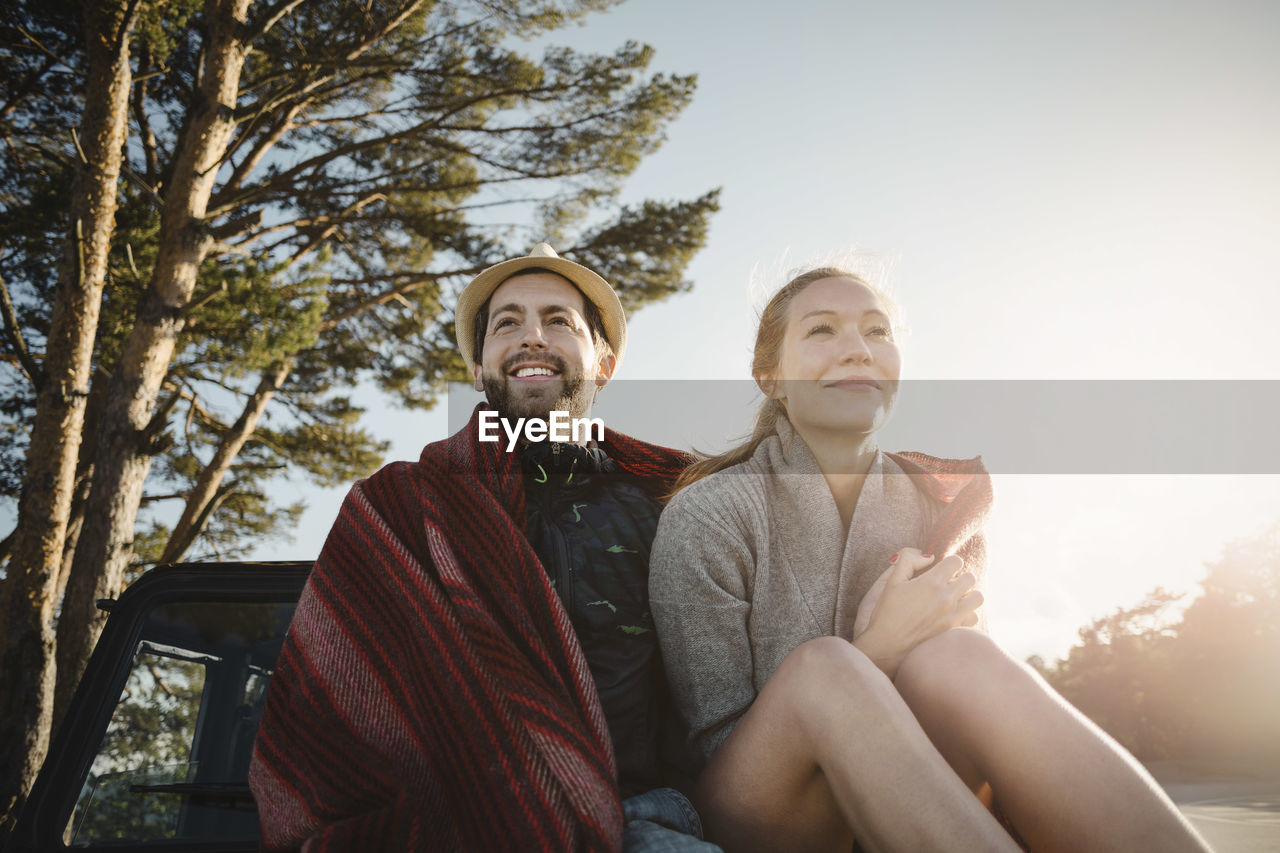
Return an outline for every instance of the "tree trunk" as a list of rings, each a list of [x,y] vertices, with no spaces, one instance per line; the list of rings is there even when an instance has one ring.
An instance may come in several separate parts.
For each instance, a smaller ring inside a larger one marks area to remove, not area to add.
[[[130,555],[138,508],[152,456],[156,402],[196,283],[198,271],[213,244],[205,218],[208,201],[234,126],[234,108],[248,45],[242,41],[249,0],[206,0],[204,62],[191,119],[182,137],[171,180],[165,192],[156,262],[136,319],[112,377],[94,467],[94,479],[68,583],[58,639],[59,692],[67,695],[73,691],[105,620],[96,607],[96,600],[118,596]]]
[[[175,527],[159,560],[163,563],[174,562],[182,558],[203,528],[211,514],[210,510],[223,480],[246,441],[253,433],[262,414],[289,374],[292,364],[291,359],[271,365],[262,375],[258,386],[250,397],[237,421],[224,433],[210,462],[203,470],[187,501],[182,515]]]
[[[54,602],[63,601],[74,557],[85,516],[85,510],[92,483],[93,471],[93,461],[97,447],[97,439],[109,376],[99,369],[95,375],[91,388],[84,420],[83,434],[70,503],[61,565],[55,585]],[[59,691],[62,681],[56,679],[50,731],[56,730],[65,714],[73,690],[66,693]],[[65,621],[59,618],[57,628],[59,635],[65,628]]]
[[[61,567],[56,584],[55,601],[62,601],[83,522],[85,509],[93,477],[93,461],[97,448],[97,441],[102,413],[106,400],[106,392],[110,376],[100,367],[93,376],[86,408],[82,433],[84,437],[81,442],[69,509]],[[61,713],[55,704],[55,723],[61,719]]]
[[[74,178],[70,214],[71,231],[57,285],[22,493],[2,612],[4,646],[0,674],[5,685],[0,702],[0,728],[6,733],[0,744],[0,824],[12,822],[47,752],[55,684],[53,620],[67,524],[80,443],[109,248],[113,232],[123,148],[127,137],[128,96],[132,80],[129,49],[136,5],[125,0],[89,4],[84,17],[87,47],[87,80],[79,143],[83,155]]]

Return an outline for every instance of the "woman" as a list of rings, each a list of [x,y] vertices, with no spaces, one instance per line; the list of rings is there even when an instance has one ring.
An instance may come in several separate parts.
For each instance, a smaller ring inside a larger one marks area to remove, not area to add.
[[[978,581],[985,555],[981,527],[990,499],[989,481],[979,463],[880,453],[873,438],[896,399],[901,364],[891,303],[854,274],[823,267],[795,278],[773,297],[760,318],[752,372],[766,399],[751,439],[735,451],[700,462],[687,472],[661,520],[651,559],[650,598],[669,679],[704,767],[694,797],[710,839],[731,850],[849,850],[855,841],[872,850],[1016,850],[1019,846],[985,806],[991,793],[1032,850],[1205,850],[1203,843],[1137,762],[977,629]]]

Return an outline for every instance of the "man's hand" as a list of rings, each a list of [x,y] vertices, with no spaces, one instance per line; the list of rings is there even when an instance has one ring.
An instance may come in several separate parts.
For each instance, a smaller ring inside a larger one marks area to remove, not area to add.
[[[861,602],[855,619],[853,643],[892,678],[902,660],[916,645],[952,627],[976,625],[979,620],[976,611],[983,601],[982,593],[975,588],[977,578],[964,568],[963,559],[953,555],[936,562],[933,555],[924,555],[916,548],[904,548],[896,554],[891,566],[880,576]]]

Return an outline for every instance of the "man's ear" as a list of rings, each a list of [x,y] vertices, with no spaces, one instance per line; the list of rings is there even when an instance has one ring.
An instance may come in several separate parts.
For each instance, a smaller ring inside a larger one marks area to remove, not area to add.
[[[476,391],[483,392],[484,388],[482,378],[482,370],[481,365],[477,363],[473,363],[472,367],[473,377],[473,386]]]
[[[602,389],[611,379],[617,364],[617,357],[610,353],[605,355],[600,359],[595,380],[595,384]]]

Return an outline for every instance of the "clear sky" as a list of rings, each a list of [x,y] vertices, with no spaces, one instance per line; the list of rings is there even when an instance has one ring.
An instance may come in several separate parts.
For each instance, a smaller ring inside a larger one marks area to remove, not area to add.
[[[791,266],[856,249],[873,272],[883,272],[907,315],[906,374],[925,379],[1280,379],[1280,24],[1280,4],[1269,2],[911,2],[887,3],[633,0],[551,41],[603,52],[632,38],[655,46],[655,71],[699,74],[698,92],[659,153],[646,160],[627,185],[625,199],[685,198],[724,187],[708,246],[690,267],[694,292],[636,314],[621,377],[628,379],[746,379],[755,308]],[[1060,655],[1088,619],[1136,602],[1155,585],[1189,593],[1226,541],[1255,533],[1280,516],[1280,476],[1041,476],[1000,472],[987,595],[992,632],[1017,654]],[[415,458],[422,444],[446,435],[444,413],[404,413],[369,395],[370,426],[394,442],[393,458]],[[279,489],[282,501],[306,497],[312,505],[294,544],[265,543],[260,558],[313,557],[344,490],[321,492],[297,484]],[[1110,413],[1087,407],[1078,417],[1095,425]]]

